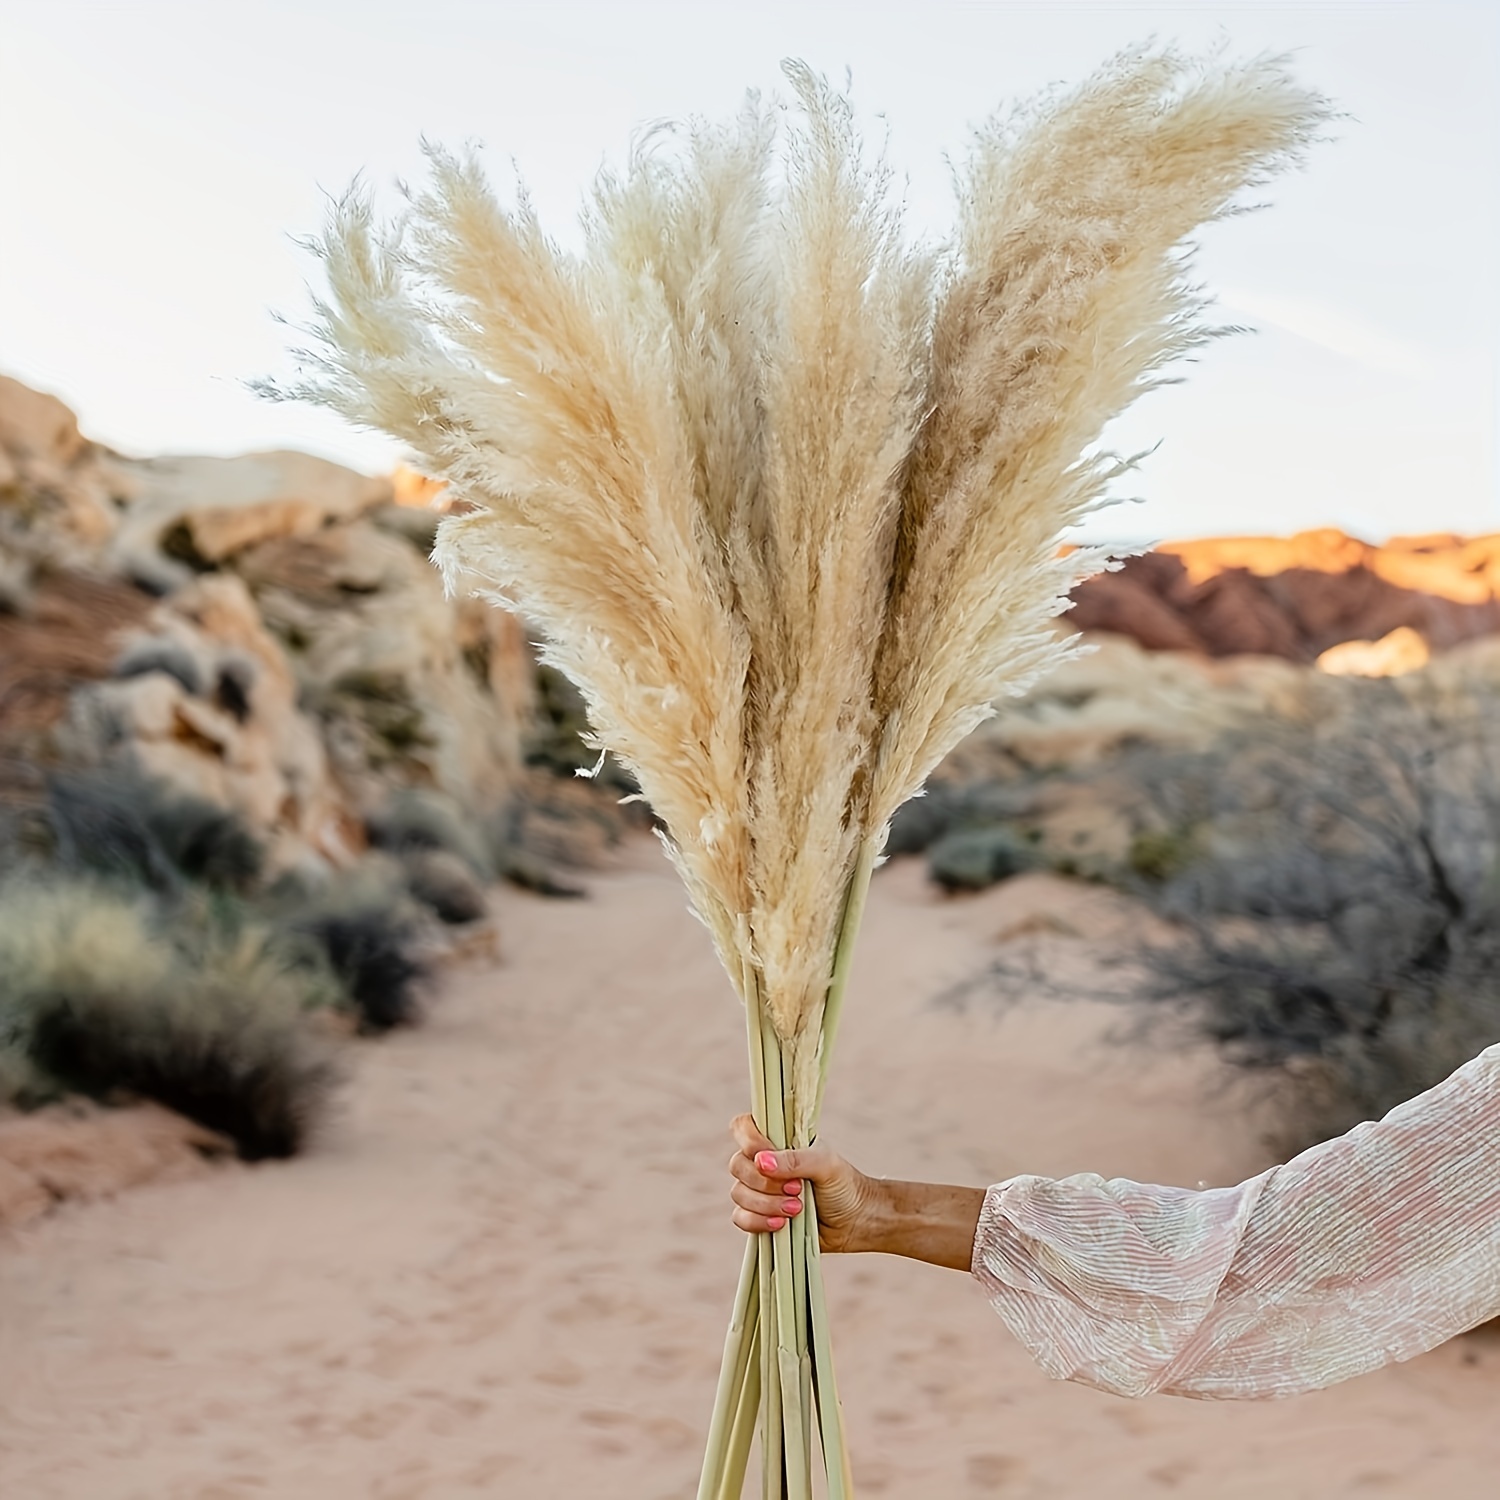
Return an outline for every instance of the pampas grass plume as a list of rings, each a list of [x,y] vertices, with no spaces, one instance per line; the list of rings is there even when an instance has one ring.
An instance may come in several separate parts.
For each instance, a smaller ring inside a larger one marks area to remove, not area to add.
[[[1188,273],[1185,237],[1302,155],[1333,114],[1274,57],[1235,63],[1146,48],[1121,53],[1081,86],[997,115],[976,133],[958,177],[959,217],[951,242],[931,250],[908,241],[886,163],[861,143],[849,102],[803,64],[786,65],[793,107],[778,111],[752,94],[733,121],[656,128],[595,185],[575,255],[547,240],[525,195],[502,207],[473,159],[430,149],[431,180],[400,219],[381,224],[359,189],[338,203],[321,244],[328,280],[307,381],[295,391],[409,442],[424,468],[478,508],[441,524],[434,555],[450,581],[518,609],[545,632],[547,658],[581,687],[600,746],[628,765],[668,832],[668,847],[746,1005],[758,1112],[774,1139],[805,1144],[814,1126],[865,884],[892,816],[963,734],[1072,649],[1052,625],[1074,583],[1102,558],[1058,541],[1102,503],[1120,463],[1097,449],[1104,426],[1214,330]],[[743,1416],[758,1378],[766,1434],[784,1436],[787,1494],[807,1494],[800,1443],[813,1409],[807,1360],[827,1362],[815,1225],[797,1220],[762,1262],[757,1314],[751,1264],[743,1278],[701,1495],[736,1494],[748,1439]],[[836,1401],[816,1400],[832,1496],[846,1494]]]

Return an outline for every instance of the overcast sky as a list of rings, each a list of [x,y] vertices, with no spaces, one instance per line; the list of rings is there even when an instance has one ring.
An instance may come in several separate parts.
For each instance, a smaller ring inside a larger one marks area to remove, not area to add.
[[[1500,529],[1496,460],[1500,280],[1500,5],[1423,0],[1238,4],[756,3],[466,3],[462,0],[265,0],[87,4],[0,2],[0,370],[58,393],[78,410],[87,433],[131,453],[301,446],[374,471],[391,464],[398,450],[323,413],[258,402],[243,382],[287,367],[272,309],[301,314],[314,268],[292,240],[321,223],[323,198],[361,172],[382,190],[420,171],[419,138],[482,144],[502,181],[514,160],[548,226],[566,240],[584,186],[652,118],[731,112],[746,87],[776,88],[780,58],[796,54],[840,81],[848,70],[860,113],[889,139],[916,229],[940,233],[951,212],[945,153],[962,153],[968,129],[1003,101],[1085,74],[1118,47],[1153,35],[1197,49],[1221,40],[1238,53],[1295,50],[1297,72],[1353,115],[1301,174],[1274,184],[1270,210],[1211,228],[1199,264],[1228,318],[1259,330],[1210,348],[1180,386],[1150,396],[1108,437],[1122,449],[1161,446],[1128,486],[1144,503],[1109,513],[1101,532],[1143,538],[1335,524],[1374,539],[1399,531]]]

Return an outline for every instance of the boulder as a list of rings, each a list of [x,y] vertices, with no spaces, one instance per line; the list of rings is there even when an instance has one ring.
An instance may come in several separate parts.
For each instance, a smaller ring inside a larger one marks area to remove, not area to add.
[[[233,563],[254,593],[266,621],[286,644],[307,704],[320,722],[336,774],[367,812],[380,806],[392,787],[433,787],[470,809],[489,809],[509,799],[521,766],[523,728],[528,716],[530,657],[520,626],[499,610],[452,603],[426,556],[402,536],[365,519],[334,525],[304,539],[277,538],[248,549]]]
[[[166,457],[119,462],[134,484],[134,494],[120,525],[113,548],[116,565],[137,577],[161,573],[163,554],[181,564],[180,577],[189,569],[219,565],[249,548],[277,538],[309,538],[334,521],[347,521],[392,499],[391,480],[371,477],[323,459],[297,452],[275,451],[231,457]]]
[[[1007,827],[995,826],[957,829],[943,836],[928,851],[928,867],[931,878],[945,889],[953,892],[978,890],[1038,867],[1042,862],[1037,849],[1018,833]]]
[[[96,558],[117,531],[119,505],[129,498],[130,484],[107,451],[83,438],[73,411],[56,398],[29,388],[15,380],[0,375],[0,546],[33,562],[73,564]]]
[[[1331,648],[1318,657],[1316,664],[1319,670],[1332,675],[1374,677],[1402,676],[1426,666],[1432,656],[1427,643],[1419,633],[1407,627],[1399,627],[1378,640],[1349,640]]]
[[[282,648],[266,628],[244,583],[231,574],[204,575],[157,607],[140,629],[124,638],[125,661],[158,661],[160,666],[86,688],[76,694],[63,742],[72,759],[90,764],[121,756],[146,773],[239,814],[266,846],[270,870],[347,865],[364,844],[360,825],[334,781],[315,725],[298,709],[296,680]],[[175,659],[192,664],[192,673],[168,666]]]

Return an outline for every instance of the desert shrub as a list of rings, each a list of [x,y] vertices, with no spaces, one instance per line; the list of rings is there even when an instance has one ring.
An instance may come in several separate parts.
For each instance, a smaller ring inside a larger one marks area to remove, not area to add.
[[[58,854],[64,864],[141,882],[159,890],[175,890],[188,880],[223,889],[242,891],[252,886],[262,871],[263,849],[236,813],[122,766],[107,767],[56,775],[49,784],[49,812]]]
[[[456,925],[479,920],[488,913],[483,889],[471,868],[455,854],[443,849],[419,849],[406,854],[401,860],[406,879],[407,889],[414,898],[428,908],[444,923]]]
[[[314,887],[291,886],[282,891],[275,909],[278,929],[316,947],[341,987],[341,1003],[356,1017],[361,1031],[371,1035],[416,1022],[419,1016],[419,987],[427,972],[419,953],[420,935],[416,916],[400,873],[369,867],[341,874]]]
[[[230,1137],[246,1159],[291,1155],[302,1147],[325,1107],[334,1076],[329,1056],[306,1025],[306,1011],[333,998],[328,972],[283,948],[261,924],[228,920],[201,905],[164,912],[139,892],[126,894],[92,879],[55,877],[0,888],[0,1039],[28,1068],[67,1089],[108,1099],[122,1094],[150,1098]]]
[[[1182,873],[1191,866],[1197,854],[1198,827],[1191,825],[1175,824],[1141,829],[1131,839],[1125,861],[1127,869],[1141,880],[1159,885]]]
[[[1446,696],[1431,687],[1363,682],[1350,688],[1338,712],[1310,725],[1264,723],[1201,754],[1162,760],[1142,784],[1164,827],[1193,829],[1145,863],[1143,888],[1178,936],[1144,951],[1148,999],[1165,1003],[1234,1062],[1272,1083],[1284,1121],[1282,1145],[1289,1150],[1335,1134],[1424,1090],[1500,1036],[1500,705],[1488,694]]]
[[[978,890],[1040,866],[1043,862],[1035,845],[1008,826],[962,827],[945,834],[928,848],[928,866],[932,879],[948,891],[967,891]]]
[[[17,1039],[0,1039],[0,1107],[31,1109],[53,1100],[58,1092],[56,1084],[38,1069]]]
[[[477,824],[452,797],[429,789],[408,788],[395,791],[378,811],[367,818],[366,826],[371,845],[399,856],[421,851],[445,851],[460,858],[473,872],[486,878],[493,873],[493,864],[481,823]]]

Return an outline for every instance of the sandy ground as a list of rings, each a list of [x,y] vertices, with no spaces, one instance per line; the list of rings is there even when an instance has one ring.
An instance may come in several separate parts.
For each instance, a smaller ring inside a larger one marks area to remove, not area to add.
[[[741,1242],[727,1220],[724,1124],[746,1095],[740,1021],[674,877],[641,849],[583,905],[500,893],[505,961],[451,975],[425,1029],[359,1048],[338,1122],[307,1159],[140,1189],[108,1203],[70,1207],[0,1240],[0,1494],[11,1500],[441,1500],[488,1496],[678,1500],[691,1495]],[[836,1347],[860,1494],[899,1497],[1477,1497],[1494,1495],[1500,1466],[1500,1340],[1481,1334],[1330,1392],[1279,1404],[1132,1403],[1042,1378],[966,1276],[873,1257],[828,1262]],[[1205,1062],[1152,1057],[1102,1040],[1118,1016],[1086,1003],[937,1005],[935,997],[1000,951],[1038,945],[1047,962],[1076,963],[1080,942],[1054,930],[1106,921],[1104,898],[1037,877],[958,903],[931,895],[912,865],[878,874],[828,1111],[826,1132],[869,1171],[979,1183],[1024,1170],[1055,1174],[1084,1168],[1188,1184],[1231,1182],[1265,1164],[1243,1111],[1226,1102]]]

